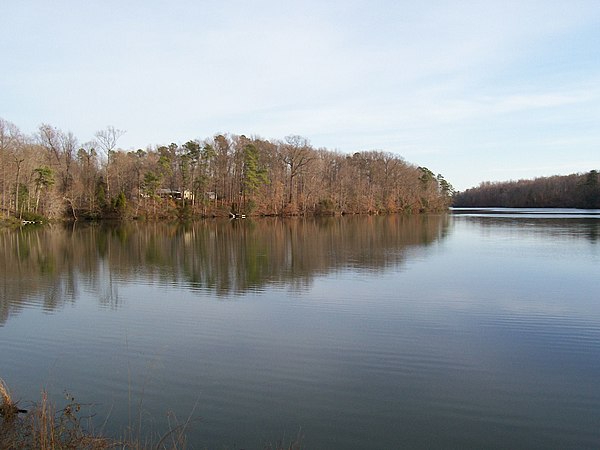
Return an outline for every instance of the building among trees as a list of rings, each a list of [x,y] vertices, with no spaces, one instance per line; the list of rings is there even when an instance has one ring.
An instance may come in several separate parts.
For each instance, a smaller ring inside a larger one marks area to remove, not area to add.
[[[447,209],[453,193],[451,185],[440,175],[436,175],[427,168],[414,166],[395,154],[378,151],[362,151],[351,155],[312,146],[304,137],[291,136],[275,141],[221,133],[203,140],[191,140],[181,145],[175,143],[125,152],[117,146],[123,131],[111,127],[98,131],[92,141],[80,143],[73,134],[43,123],[32,137],[23,134],[16,125],[0,118],[0,206],[2,215],[16,217],[79,218],[137,217],[141,218],[227,216],[231,213],[251,215],[368,214],[404,212],[414,213]]]

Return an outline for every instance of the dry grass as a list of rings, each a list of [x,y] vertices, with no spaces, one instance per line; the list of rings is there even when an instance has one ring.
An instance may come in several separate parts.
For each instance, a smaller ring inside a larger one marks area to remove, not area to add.
[[[161,450],[177,450],[185,448],[185,432],[188,422],[180,425],[175,424],[168,433],[158,440],[157,444],[147,442],[143,443],[136,439],[116,440],[96,434],[89,426],[85,426],[80,417],[81,405],[72,397],[67,394],[68,404],[62,409],[57,410],[49,400],[46,392],[42,391],[41,400],[31,408],[29,412],[19,409],[12,397],[6,383],[0,378],[0,449],[5,450],[29,449],[36,450],[107,450],[111,449],[132,450],[152,449]]]
[[[53,405],[48,400],[47,393],[43,391],[40,403],[34,406],[29,412],[18,408],[17,402],[14,401],[5,382],[0,378],[0,397],[2,401],[0,405],[0,448],[8,450],[26,449],[47,450],[98,450],[136,448],[128,446],[121,442],[94,435],[82,426],[77,416],[80,406],[73,401],[60,411],[56,411]]]
[[[134,434],[129,430],[129,437],[119,440],[108,438],[94,433],[90,426],[85,426],[80,417],[81,405],[72,397],[67,395],[68,404],[63,408],[57,410],[53,403],[49,401],[47,393],[42,391],[40,401],[32,406],[29,411],[21,410],[13,399],[5,382],[0,377],[0,450],[19,450],[23,449],[40,450],[142,450],[146,449],[165,450],[182,450],[187,447],[186,432],[192,420],[193,410],[185,421],[179,422],[173,413],[169,413],[169,431],[150,442],[142,442],[140,437],[130,437]],[[284,439],[264,446],[264,450],[300,450],[302,438],[300,431],[296,438],[288,442]]]
[[[290,440],[288,443],[286,439],[283,439],[274,443],[270,443],[264,447],[264,450],[302,450],[302,443],[303,437],[302,430],[300,429],[295,439]]]
[[[1,399],[0,408],[0,415],[5,423],[9,423],[13,421],[17,416],[19,412],[25,412],[19,409],[16,403],[13,399],[7,386],[3,379],[0,378],[0,395]]]
[[[0,378],[0,395],[2,398],[2,408],[6,405],[12,405],[13,403],[12,398],[10,394],[7,386],[3,379]]]

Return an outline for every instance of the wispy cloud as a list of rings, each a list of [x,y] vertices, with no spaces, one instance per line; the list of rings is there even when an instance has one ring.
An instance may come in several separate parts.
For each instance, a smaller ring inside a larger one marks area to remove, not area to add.
[[[0,30],[0,49],[9,65],[0,76],[0,114],[31,132],[41,121],[74,131],[83,141],[108,123],[129,130],[120,143],[126,147],[185,140],[221,131],[279,137],[292,133],[305,135],[313,144],[348,151],[371,148],[393,151],[437,168],[460,187],[494,176],[492,168],[503,155],[512,155],[515,174],[523,167],[535,167],[522,159],[524,145],[532,158],[547,159],[549,149],[570,148],[564,156],[554,155],[548,163],[564,169],[572,158],[593,162],[587,155],[598,143],[600,104],[600,51],[594,43],[600,41],[600,9],[595,1],[559,1],[453,2],[430,0],[425,3],[353,0],[344,2],[208,1],[199,3],[191,0],[118,2],[114,0],[75,4],[69,1],[45,2],[41,0],[3,4],[4,17],[11,17]]]

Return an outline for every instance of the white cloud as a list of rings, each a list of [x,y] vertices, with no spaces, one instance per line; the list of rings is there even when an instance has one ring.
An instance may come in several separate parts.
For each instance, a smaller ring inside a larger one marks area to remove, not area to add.
[[[252,134],[275,138],[292,133],[306,135],[315,145],[351,151],[373,147],[401,153],[414,162],[435,165],[458,185],[475,175],[486,179],[486,167],[496,163],[492,156],[525,148],[540,160],[550,148],[559,150],[580,139],[578,148],[568,156],[589,162],[588,150],[598,143],[600,108],[600,63],[594,43],[600,39],[600,9],[595,1],[415,2],[318,2],[232,1],[111,2],[10,2],[2,7],[9,20],[0,30],[0,49],[11,64],[0,76],[0,113],[29,132],[43,121],[75,132],[82,141],[90,138],[95,130],[110,124],[128,130],[121,143],[128,148],[206,136],[217,131]],[[560,59],[555,56],[556,41],[567,46]],[[555,159],[556,167],[569,165],[567,160]],[[515,160],[515,172],[522,162]]]

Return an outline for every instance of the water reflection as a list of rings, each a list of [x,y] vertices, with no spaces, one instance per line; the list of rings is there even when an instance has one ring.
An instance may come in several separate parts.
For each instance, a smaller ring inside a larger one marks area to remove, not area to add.
[[[455,215],[454,220],[461,220],[485,230],[497,229],[512,230],[522,235],[529,234],[541,237],[556,237],[582,239],[586,239],[593,243],[597,243],[600,237],[600,217],[596,218],[567,217],[525,216],[498,216],[487,214],[469,216],[467,215]]]
[[[131,405],[144,405],[144,431],[167,430],[166,409],[181,417],[203,417],[188,435],[191,448],[257,448],[303,429],[306,448],[595,448],[600,440],[600,363],[599,246],[591,244],[597,223],[564,216],[560,221],[520,214],[516,217],[431,216],[427,217],[351,217],[310,220],[209,221],[184,227],[164,224],[130,224],[121,227],[93,226],[58,227],[0,233],[3,320],[22,310],[0,327],[0,356],[4,378],[23,399],[35,399],[44,385],[60,401],[65,388],[86,402],[99,402],[97,428],[109,416],[108,435],[119,436],[131,423]]]
[[[96,293],[100,302],[111,308],[119,305],[118,284],[134,280],[143,280],[148,283],[175,284],[193,289],[209,290],[218,296],[238,294],[276,284],[300,290],[309,287],[316,276],[350,268],[357,270],[380,271],[404,263],[408,249],[430,244],[444,237],[449,231],[449,218],[445,215],[419,216],[352,217],[297,220],[270,219],[226,221],[210,221],[188,225],[168,224],[140,224],[55,226],[0,232],[0,271],[2,279],[2,298],[0,302],[0,325],[28,304],[40,305],[49,312],[76,300],[81,289]]]

